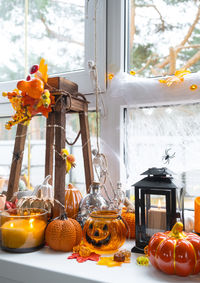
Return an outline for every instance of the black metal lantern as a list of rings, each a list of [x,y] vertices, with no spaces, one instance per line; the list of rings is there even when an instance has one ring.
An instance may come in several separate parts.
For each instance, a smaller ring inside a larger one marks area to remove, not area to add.
[[[163,232],[171,229],[177,220],[184,222],[184,201],[183,188],[179,188],[173,183],[172,172],[166,168],[150,168],[145,172],[140,175],[149,175],[140,181],[133,185],[135,188],[135,218],[136,240],[136,246],[131,250],[134,252],[142,253],[146,245],[148,245],[151,236],[157,232]]]

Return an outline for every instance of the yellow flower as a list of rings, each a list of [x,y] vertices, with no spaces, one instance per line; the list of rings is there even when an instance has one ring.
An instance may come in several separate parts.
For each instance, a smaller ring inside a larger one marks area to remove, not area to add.
[[[63,149],[62,148],[61,153],[63,159],[67,159],[67,157],[69,154],[68,150],[67,149]]]
[[[174,83],[179,83],[184,81],[184,78],[182,78],[186,75],[192,73],[188,70],[180,69],[182,70],[177,70],[174,75],[174,76],[169,77],[166,79],[160,79],[159,82],[165,84],[169,87],[170,86]]]
[[[71,153],[70,155],[67,149],[62,149],[61,151],[61,155],[64,160],[66,160],[66,173],[67,173],[72,169],[70,168],[75,167],[75,162],[74,164],[75,159],[73,155]]]
[[[10,130],[12,126],[11,122],[7,122],[5,125],[5,128],[8,130]]]

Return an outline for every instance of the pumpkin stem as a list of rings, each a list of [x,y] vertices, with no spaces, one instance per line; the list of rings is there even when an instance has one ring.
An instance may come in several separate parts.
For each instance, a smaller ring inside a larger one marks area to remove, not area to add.
[[[47,185],[49,180],[51,179],[51,175],[47,175],[49,176],[46,176],[42,184],[43,185]]]
[[[184,238],[186,237],[183,232],[183,224],[180,222],[176,222],[178,223],[175,223],[170,233],[170,236],[173,237],[177,238],[179,239]]]
[[[60,220],[67,220],[68,218],[66,213],[64,213],[60,216]]]

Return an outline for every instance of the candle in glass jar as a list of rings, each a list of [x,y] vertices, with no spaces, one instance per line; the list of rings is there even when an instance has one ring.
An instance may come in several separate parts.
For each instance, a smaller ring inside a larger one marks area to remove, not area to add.
[[[44,233],[46,225],[45,221],[39,219],[31,218],[29,219],[13,219],[6,222],[1,226],[2,244],[2,246],[8,248],[12,249],[27,248],[32,248],[37,247],[43,244],[44,238]]]

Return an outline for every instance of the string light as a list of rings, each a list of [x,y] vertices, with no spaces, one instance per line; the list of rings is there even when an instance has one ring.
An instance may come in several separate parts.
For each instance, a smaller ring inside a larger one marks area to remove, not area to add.
[[[130,70],[130,75],[134,76],[136,73],[134,70]]]
[[[195,90],[197,89],[197,85],[195,84],[194,84],[190,86],[190,90],[194,91]]]
[[[112,73],[108,73],[108,75],[107,75],[109,80],[112,80],[114,78],[114,74]]]

